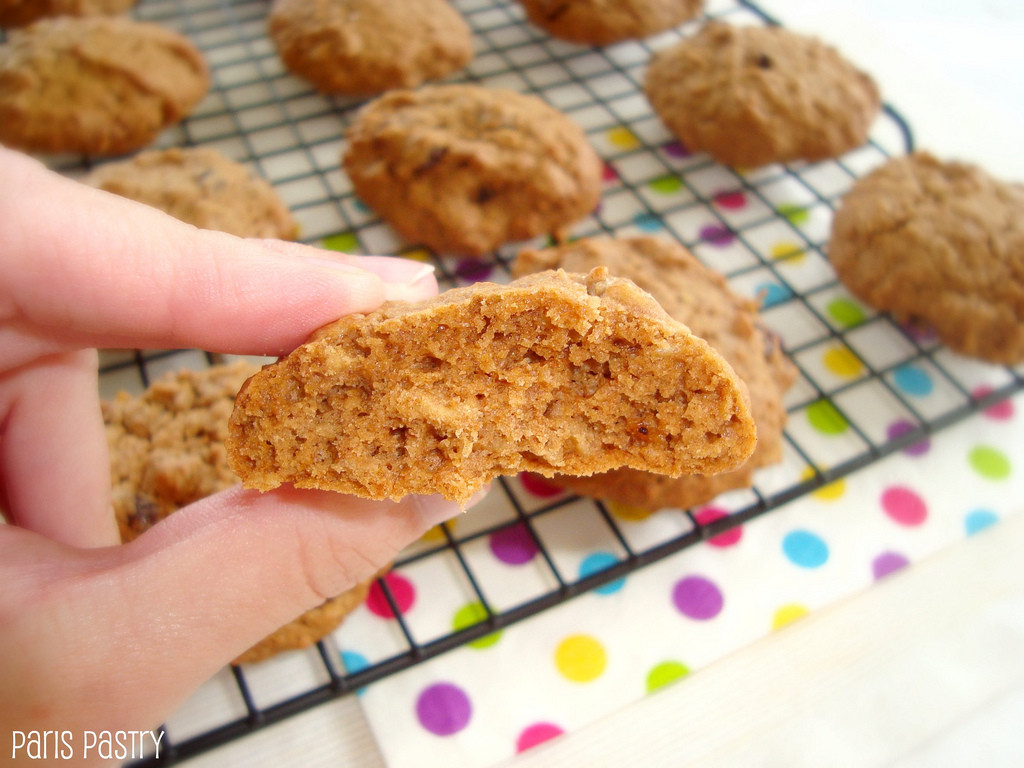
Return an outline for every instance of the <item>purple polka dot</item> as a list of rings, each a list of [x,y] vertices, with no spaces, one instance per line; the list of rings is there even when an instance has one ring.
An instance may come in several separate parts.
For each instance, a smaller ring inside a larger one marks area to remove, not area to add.
[[[680,141],[674,141],[664,144],[662,148],[666,155],[677,158],[687,158],[692,156],[692,154]]]
[[[894,440],[915,429],[916,425],[909,421],[905,420],[897,420],[889,425],[887,429],[888,440]],[[904,453],[908,455],[915,456],[921,455],[927,452],[930,448],[930,441],[927,437],[908,446],[904,449]]]
[[[417,718],[424,729],[438,736],[448,736],[461,731],[469,722],[472,712],[472,705],[466,693],[458,686],[448,683],[438,683],[425,688],[418,698],[416,704]]]
[[[490,535],[489,540],[490,549],[497,559],[509,565],[521,565],[527,563],[535,557],[538,551],[537,544],[523,523],[519,523],[496,531]]]
[[[872,570],[875,581],[881,579],[888,575],[905,567],[910,563],[904,555],[893,552],[884,552],[875,558],[872,563]]]
[[[698,576],[688,576],[678,581],[674,586],[672,597],[675,606],[683,615],[696,620],[706,620],[714,618],[721,612],[724,601],[722,593],[712,581]]]
[[[455,269],[456,276],[466,281],[473,282],[482,281],[487,279],[491,275],[492,269],[490,265],[484,261],[477,259],[464,259],[459,261]]]
[[[734,239],[734,235],[727,227],[717,224],[709,224],[700,229],[699,234],[701,239],[714,246],[724,247],[732,243]]]

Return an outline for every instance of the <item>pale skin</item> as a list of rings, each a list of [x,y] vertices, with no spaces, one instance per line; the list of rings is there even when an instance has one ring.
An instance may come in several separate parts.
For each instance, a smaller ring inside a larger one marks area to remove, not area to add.
[[[38,162],[0,147],[0,506],[9,524],[0,527],[0,763],[11,758],[14,731],[140,730],[155,727],[222,666],[282,624],[375,573],[432,526],[461,512],[458,506],[437,497],[408,497],[399,503],[367,501],[332,493],[285,488],[264,494],[236,488],[189,505],[126,546],[120,544],[110,504],[109,461],[97,392],[97,348],[195,348],[237,354],[279,355],[290,351],[316,328],[346,313],[371,311],[388,298],[420,299],[438,291],[433,275],[422,264],[396,259],[343,256],[297,244],[247,240],[190,227],[150,208],[91,189],[47,171]]]

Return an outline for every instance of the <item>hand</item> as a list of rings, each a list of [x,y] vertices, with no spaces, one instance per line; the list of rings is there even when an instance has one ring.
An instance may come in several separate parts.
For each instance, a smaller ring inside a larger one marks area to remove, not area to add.
[[[363,501],[333,493],[288,489],[262,494],[237,488],[212,496],[175,513],[133,542],[120,547],[110,503],[109,460],[97,392],[97,347],[180,348],[262,355],[287,353],[316,328],[346,313],[372,311],[386,298],[424,298],[437,292],[430,268],[400,259],[343,256],[291,243],[246,240],[190,227],[155,210],[66,180],[26,157],[0,148],[0,503],[9,525],[0,525],[0,756],[10,759],[15,731],[69,731],[80,749],[85,730],[139,730],[155,727],[218,669],[266,635],[309,608],[371,576],[431,526],[460,512],[455,505],[434,497],[410,497],[399,503]]]

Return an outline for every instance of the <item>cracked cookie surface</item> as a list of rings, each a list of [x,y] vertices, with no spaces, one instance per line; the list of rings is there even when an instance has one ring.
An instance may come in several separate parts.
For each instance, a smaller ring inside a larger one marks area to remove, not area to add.
[[[0,0],[0,28],[9,28],[27,25],[40,19],[57,16],[79,16],[120,14],[127,11],[135,5],[138,0]]]
[[[703,0],[520,0],[530,21],[556,37],[582,44],[605,45],[624,40],[643,38],[676,26],[695,17],[703,6]]]
[[[1024,185],[1001,182],[976,165],[942,161],[924,151],[893,159],[856,182],[840,203],[834,219],[827,253],[840,278],[855,296],[903,321],[926,323],[933,327],[941,340],[955,351],[996,363],[1016,364],[1024,361]]]

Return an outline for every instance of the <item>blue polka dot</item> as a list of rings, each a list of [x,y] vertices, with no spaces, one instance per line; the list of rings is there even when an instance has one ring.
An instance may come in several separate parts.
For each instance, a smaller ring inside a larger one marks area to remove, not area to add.
[[[761,296],[762,307],[765,308],[781,303],[789,299],[792,295],[791,290],[787,287],[778,283],[764,282],[757,285],[755,291],[755,295]]]
[[[927,396],[932,392],[934,385],[931,377],[924,369],[908,363],[896,369],[894,373],[894,380],[897,386],[906,393],[913,396]]]
[[[965,519],[965,530],[968,535],[972,535],[992,525],[998,521],[998,516],[990,510],[986,509],[977,509],[968,513]]]
[[[805,530],[798,529],[791,532],[785,536],[782,546],[785,555],[793,564],[806,568],[818,568],[828,560],[829,554],[828,546],[822,538],[815,534]]]
[[[343,650],[340,654],[342,663],[347,673],[355,673],[364,669],[370,666],[368,661],[365,656],[357,652],[349,650]],[[361,695],[365,690],[365,688],[357,689],[356,694]]]
[[[656,232],[662,229],[663,225],[659,217],[649,213],[639,213],[634,218],[634,224],[640,229],[645,232]]]
[[[579,575],[580,579],[605,570],[620,562],[613,554],[605,551],[598,551],[587,556],[581,563],[579,569]],[[601,594],[611,594],[621,589],[625,582],[624,577],[598,587],[594,591]]]

